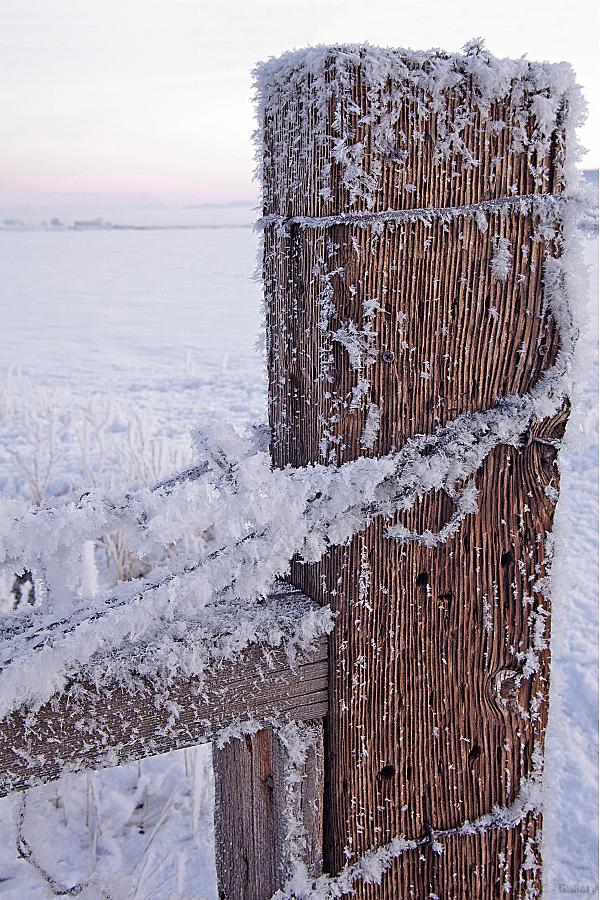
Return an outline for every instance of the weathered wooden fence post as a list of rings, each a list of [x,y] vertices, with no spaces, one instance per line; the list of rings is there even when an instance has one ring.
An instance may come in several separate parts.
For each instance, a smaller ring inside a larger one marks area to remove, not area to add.
[[[253,900],[270,897],[287,881],[295,848],[292,831],[299,826],[303,832],[300,856],[310,876],[318,876],[322,870],[323,772],[323,729],[320,721],[310,724],[306,758],[290,784],[285,779],[295,762],[280,735],[271,728],[263,728],[254,734],[229,741],[223,748],[213,748],[216,792],[216,815],[215,819],[216,859],[220,896],[224,898],[247,898]]]
[[[569,80],[558,66],[494,60],[475,44],[462,57],[343,47],[294,53],[266,64],[259,72],[260,113],[264,152],[265,277],[272,453],[275,466],[339,465],[360,456],[379,456],[401,448],[416,435],[438,435],[420,455],[456,453],[441,428],[459,417],[494,409],[504,425],[528,405],[524,398],[511,413],[497,398],[540,394],[556,375],[567,338],[560,335],[544,284],[544,267],[562,252],[561,201]],[[547,546],[557,494],[556,443],[564,431],[567,412],[553,404],[528,410],[520,441],[506,428],[475,473],[478,513],[453,490],[463,484],[459,457],[447,490],[425,492],[415,507],[395,516],[396,541],[387,537],[387,523],[379,517],[347,546],[334,548],[319,564],[294,563],[292,582],[316,600],[333,605],[339,616],[330,643],[330,696],[325,738],[324,869],[333,874],[401,834],[419,845],[396,855],[380,886],[355,883],[358,896],[396,898],[531,897],[539,891],[541,817],[537,795],[548,699],[550,603],[544,588]],[[475,434],[478,418],[465,418],[464,433]]]

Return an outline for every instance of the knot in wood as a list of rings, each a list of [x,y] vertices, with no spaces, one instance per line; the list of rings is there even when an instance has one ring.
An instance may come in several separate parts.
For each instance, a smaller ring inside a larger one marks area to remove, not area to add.
[[[502,705],[509,709],[514,709],[517,705],[520,686],[520,679],[518,673],[512,669],[502,669],[495,674],[494,681],[494,690]]]

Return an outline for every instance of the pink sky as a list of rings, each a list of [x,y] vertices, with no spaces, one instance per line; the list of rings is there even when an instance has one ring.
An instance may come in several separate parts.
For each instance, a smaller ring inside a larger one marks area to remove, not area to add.
[[[296,46],[339,41],[359,42],[426,49],[435,45],[454,52],[475,35],[483,35],[495,55],[571,62],[590,102],[591,117],[580,138],[591,149],[583,165],[598,167],[597,16],[593,2],[572,0],[565,18],[563,0],[506,0],[500,6],[475,0],[424,0],[412,5],[398,0],[101,0],[29,0],[0,6],[0,73],[3,139],[0,143],[0,203],[3,207],[96,195],[138,202],[142,196],[175,205],[255,199],[258,191],[252,181],[254,119],[251,70],[257,61]]]
[[[229,180],[224,184],[216,184],[209,179],[184,179],[149,171],[131,170],[127,171],[92,171],[80,174],[56,176],[50,175],[14,175],[0,178],[0,195],[3,205],[41,205],[87,201],[93,203],[102,197],[117,199],[124,203],[154,200],[168,205],[183,206],[205,203],[257,202],[257,188],[250,179]]]

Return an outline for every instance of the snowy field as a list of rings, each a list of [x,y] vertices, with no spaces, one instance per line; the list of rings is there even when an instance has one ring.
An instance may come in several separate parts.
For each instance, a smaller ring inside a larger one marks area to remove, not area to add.
[[[239,426],[265,418],[263,363],[254,346],[260,329],[260,288],[253,280],[257,240],[250,227],[255,214],[242,206],[215,209],[100,211],[88,216],[62,210],[0,210],[0,306],[4,328],[0,364],[0,491],[3,497],[45,498],[90,485],[148,484],[190,460],[189,429],[206,418],[222,418]],[[0,801],[0,896],[15,899],[53,896],[41,868],[61,889],[95,877],[95,885],[78,896],[124,898],[207,900],[216,897],[212,827],[213,788],[208,748],[197,748],[90,775],[69,776],[25,795]],[[553,700],[547,752],[546,857],[547,896],[560,897],[597,884],[597,659],[597,456],[598,302],[594,293],[579,355],[576,396],[563,463],[562,492],[556,522]],[[16,823],[19,815],[39,868],[16,856]],[[132,564],[125,554],[107,543],[105,579],[116,578],[120,567]],[[597,284],[597,236],[582,235],[592,283]],[[0,585],[0,602],[10,603],[6,585]]]
[[[6,230],[0,233],[0,306],[5,337],[0,370],[0,490],[3,496],[31,497],[36,489],[49,497],[93,482],[100,487],[152,482],[190,460],[189,429],[204,419],[218,417],[241,426],[266,418],[265,387],[261,358],[255,348],[260,329],[261,288],[253,280],[257,243],[251,224],[257,216],[251,209],[234,207],[215,210],[137,211],[108,210],[100,214],[107,221],[149,226],[159,230],[43,230],[44,211],[18,214],[32,230]],[[216,898],[212,825],[212,787],[209,748],[203,747],[87,776],[73,776],[28,793],[24,832],[42,866],[64,887],[98,874],[99,889],[110,884],[112,897],[195,899]],[[52,896],[41,875],[15,854],[15,822],[21,799],[0,800],[0,896],[15,899]],[[74,221],[68,210],[59,214],[62,222]],[[0,214],[0,221],[16,215],[10,211]],[[218,227],[207,227],[217,216]],[[180,222],[186,229],[170,228]]]

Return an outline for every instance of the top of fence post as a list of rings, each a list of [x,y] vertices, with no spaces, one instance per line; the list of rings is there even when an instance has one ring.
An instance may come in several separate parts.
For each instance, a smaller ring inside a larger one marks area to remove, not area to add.
[[[263,183],[264,215],[299,216],[326,216],[353,212],[452,206],[504,198],[518,192],[523,195],[562,191],[573,172],[573,153],[567,170],[561,140],[562,128],[572,131],[583,115],[583,104],[570,65],[496,59],[475,41],[461,54],[451,55],[438,51],[421,52],[376,48],[368,45],[319,47],[290,52],[257,67],[259,173]]]

